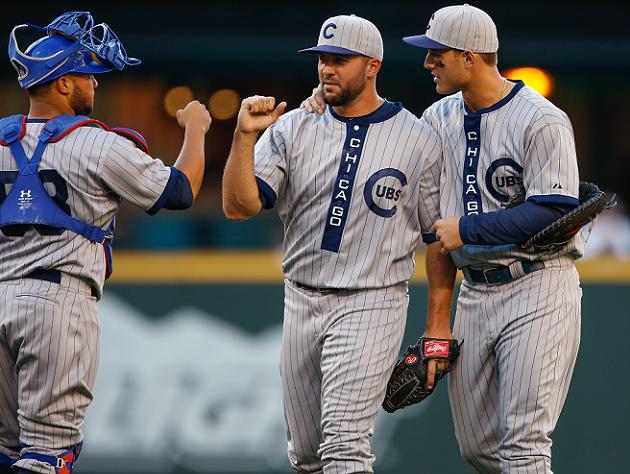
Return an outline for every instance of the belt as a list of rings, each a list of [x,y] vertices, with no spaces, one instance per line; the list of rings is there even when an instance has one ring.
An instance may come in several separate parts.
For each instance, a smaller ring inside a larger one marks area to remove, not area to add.
[[[48,269],[37,269],[26,275],[25,278],[29,278],[41,280],[46,281],[53,283],[60,284],[61,282],[62,273],[58,270]],[[98,298],[98,292],[96,288],[92,285],[90,285],[91,292],[91,296]]]
[[[304,290],[320,292],[321,293],[334,293],[342,291],[346,291],[348,289],[342,288],[317,287],[314,287],[307,285],[291,280],[291,283],[297,287]]]
[[[538,270],[545,268],[544,262],[540,260],[532,261],[518,261],[514,262],[508,266],[504,266],[492,267],[481,270],[465,267],[463,269],[465,279],[471,282],[478,283],[483,283],[491,285],[497,285],[507,283]]]

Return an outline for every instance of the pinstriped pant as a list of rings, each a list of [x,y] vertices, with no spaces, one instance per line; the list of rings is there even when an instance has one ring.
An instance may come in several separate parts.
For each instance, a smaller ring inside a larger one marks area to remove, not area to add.
[[[402,284],[382,289],[364,290],[347,290],[326,294],[298,288],[289,281],[285,281],[285,308],[281,362],[285,416],[288,429],[288,453],[292,467],[298,472],[334,474],[373,473],[374,456],[371,452],[369,438],[373,432],[374,422],[385,393],[386,383],[398,354],[404,331],[408,303],[407,284]]]
[[[96,309],[96,299],[90,295],[90,286],[77,279],[63,276],[61,284],[33,279],[25,279],[0,282],[0,419],[0,453],[17,460],[21,444],[29,446],[23,450],[55,456],[68,447],[75,445],[82,440],[81,428],[86,409],[92,399],[92,390],[98,363],[99,328]],[[13,465],[36,473],[52,474],[56,471],[50,466],[35,460],[23,459]]]
[[[578,350],[580,335],[581,292],[577,270],[572,266],[568,268],[545,268],[509,283],[497,286],[463,283],[458,300],[454,329],[454,336],[465,339],[461,355],[449,377],[449,393],[456,434],[462,455],[479,473],[532,474],[551,474],[551,436],[565,401]]]

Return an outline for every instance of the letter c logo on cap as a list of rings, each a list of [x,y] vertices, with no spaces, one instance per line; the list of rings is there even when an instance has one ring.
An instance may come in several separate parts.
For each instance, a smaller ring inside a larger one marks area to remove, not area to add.
[[[330,29],[334,29],[333,30],[337,28],[337,25],[333,23],[330,23],[326,25],[323,30],[323,37],[327,39],[329,39],[333,37],[334,36],[334,32],[329,32]]]

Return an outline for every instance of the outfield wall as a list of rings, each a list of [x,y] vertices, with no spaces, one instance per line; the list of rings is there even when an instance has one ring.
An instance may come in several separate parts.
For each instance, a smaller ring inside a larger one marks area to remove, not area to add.
[[[95,400],[87,415],[85,449],[79,464],[81,473],[281,473],[288,472],[278,370],[283,291],[278,253],[202,253],[151,254],[118,252],[115,258],[115,272],[99,305],[102,323],[101,365],[95,392]],[[628,344],[624,339],[630,332],[630,263],[601,259],[579,264],[584,289],[582,342],[573,383],[554,438],[554,473],[625,473],[627,461],[626,424],[629,418],[630,382],[617,369],[630,366]],[[445,474],[473,473],[460,459],[454,437],[445,384],[441,384],[434,395],[421,404],[392,415],[381,413],[372,444],[378,458],[375,471],[380,474],[438,472]],[[422,256],[410,288],[411,302],[404,344],[413,343],[423,329],[426,288]]]

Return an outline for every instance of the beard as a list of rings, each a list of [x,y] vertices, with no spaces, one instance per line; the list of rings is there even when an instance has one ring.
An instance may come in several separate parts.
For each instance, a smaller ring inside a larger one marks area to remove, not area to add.
[[[348,84],[345,88],[340,87],[340,91],[336,94],[328,94],[324,93],[324,102],[331,106],[344,106],[353,102],[364,90],[366,86],[366,81],[358,79],[355,83]]]
[[[77,88],[75,88],[72,95],[70,99],[71,100],[70,105],[75,114],[78,115],[89,116],[93,110],[93,102],[89,95]]]

